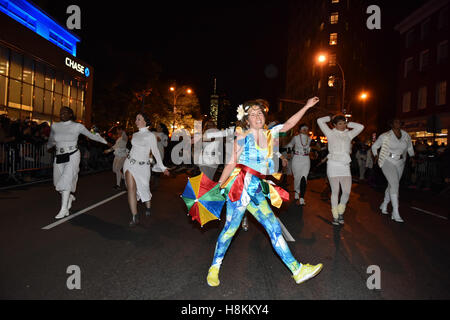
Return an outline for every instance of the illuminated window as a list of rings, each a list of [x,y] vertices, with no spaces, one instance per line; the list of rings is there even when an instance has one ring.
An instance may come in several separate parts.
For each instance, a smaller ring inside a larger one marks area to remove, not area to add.
[[[319,29],[321,30],[319,31],[323,31],[325,26],[325,23],[322,22]]]
[[[405,113],[410,111],[411,109],[411,92],[407,92],[403,94],[402,105],[402,111]]]
[[[427,92],[427,88],[425,85],[424,87],[420,87],[418,93],[418,101],[417,108],[420,109],[424,109],[426,108]]]
[[[331,3],[339,3],[339,0],[331,0]]]
[[[337,33],[331,33],[330,35],[329,44],[332,45],[336,45],[337,43]]]
[[[335,76],[332,75],[328,77],[328,87],[334,87],[335,81]]]
[[[437,83],[436,88],[436,105],[438,106],[445,105],[446,103],[446,81],[441,81]]]
[[[338,12],[335,12],[331,14],[330,19],[330,24],[337,24],[338,22]]]

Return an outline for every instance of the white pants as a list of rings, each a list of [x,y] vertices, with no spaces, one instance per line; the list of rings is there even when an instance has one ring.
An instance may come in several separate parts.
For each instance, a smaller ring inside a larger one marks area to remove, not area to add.
[[[72,193],[76,191],[76,188],[78,177],[80,161],[80,150],[71,155],[69,162],[58,164],[56,162],[56,157],[53,166],[53,180],[56,191],[60,192],[65,191],[71,191]]]
[[[292,169],[294,177],[295,199],[299,199],[299,195],[303,198],[306,187],[306,183],[310,169],[310,158],[305,156],[296,155],[292,160]],[[303,177],[305,181],[304,184],[304,188],[301,188],[301,182]]]
[[[121,170],[122,170],[126,157],[118,157],[116,156],[113,161],[112,169],[113,171],[116,175],[116,183],[119,187],[121,183],[121,181],[123,178],[124,177]]]
[[[364,179],[366,168],[365,163],[366,165],[366,160],[364,159],[358,159],[357,162],[358,160],[359,174],[359,179]]]
[[[399,184],[403,173],[404,165],[396,165],[387,160],[385,160],[381,169],[386,178],[388,182],[388,185],[385,194],[394,195],[399,195]]]
[[[343,176],[339,177],[328,177],[330,184],[332,193],[331,196],[331,204],[332,208],[337,207],[339,203],[340,204],[346,205],[349,199],[352,183],[352,177],[350,176]],[[342,188],[342,193],[340,201],[338,199],[340,187]]]

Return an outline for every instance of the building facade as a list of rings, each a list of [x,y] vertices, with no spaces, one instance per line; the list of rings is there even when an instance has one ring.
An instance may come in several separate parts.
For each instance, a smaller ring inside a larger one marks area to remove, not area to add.
[[[19,0],[0,0],[0,113],[6,114],[13,119],[28,119],[40,122],[46,121],[50,123],[59,120],[59,112],[62,106],[68,106],[74,111],[77,121],[81,121],[90,127],[91,119],[93,76],[93,67],[76,57],[76,45],[80,40],[77,36],[67,30],[37,6],[27,1]]]
[[[318,107],[311,110],[304,119],[316,135],[321,133],[316,124],[316,118],[326,115],[341,113],[346,115],[354,121],[365,124],[366,128],[360,136],[367,140],[378,128],[378,120],[382,97],[379,93],[373,93],[377,84],[375,80],[374,72],[380,72],[380,64],[390,70],[383,60],[375,65],[374,60],[381,58],[376,56],[374,50],[381,41],[383,31],[375,31],[367,29],[366,22],[368,16],[365,12],[370,2],[358,0],[305,0],[303,1],[291,1],[290,8],[285,96],[280,103],[279,110],[286,118],[299,109],[299,104],[305,103],[307,98],[317,95],[320,99]],[[368,92],[368,98],[364,100],[360,98],[362,92]],[[298,100],[297,105],[286,100]],[[324,58],[320,63],[318,58],[322,55]]]
[[[395,28],[401,35],[401,53],[397,76],[398,86],[396,109],[397,116],[403,120],[405,130],[410,133],[413,141],[421,140],[429,144],[435,142],[448,144],[448,132],[450,128],[450,108],[448,100],[450,73],[448,54],[449,22],[449,0],[431,0],[402,20]]]

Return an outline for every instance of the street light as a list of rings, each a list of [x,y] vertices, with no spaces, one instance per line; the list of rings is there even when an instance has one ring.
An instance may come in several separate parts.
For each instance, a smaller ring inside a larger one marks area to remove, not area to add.
[[[178,98],[183,95],[188,94],[190,94],[189,95],[193,93],[193,90],[189,88],[188,88],[185,90],[184,91],[182,87],[178,89],[176,87],[172,86],[168,89],[172,92],[173,92],[173,107],[174,119],[172,127],[174,132],[175,127],[176,128],[177,128],[176,123],[176,103]]]
[[[341,111],[345,114],[346,112],[344,102],[345,104],[345,89],[346,85],[344,72],[343,69],[340,64],[336,61],[336,64],[339,68],[341,72],[342,76],[342,96]],[[317,60],[319,64],[323,64],[327,59],[327,56],[324,54],[319,54],[319,57],[318,55]]]

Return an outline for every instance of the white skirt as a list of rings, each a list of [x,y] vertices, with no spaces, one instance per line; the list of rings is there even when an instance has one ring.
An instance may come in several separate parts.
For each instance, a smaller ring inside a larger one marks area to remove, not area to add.
[[[350,164],[345,164],[331,160],[327,160],[327,176],[330,177],[337,177],[350,176],[351,178]]]
[[[69,162],[58,164],[56,162],[56,156],[53,165],[53,180],[56,191],[60,192],[65,191],[71,191],[72,193],[76,191],[76,188],[78,177],[80,161],[80,150],[71,155]]]
[[[132,175],[135,181],[136,185],[136,196],[138,201],[146,202],[151,200],[152,196],[150,189],[150,177],[151,179],[150,165],[144,164],[146,165],[140,165],[136,163],[131,164],[129,159],[127,158],[124,163],[123,167],[123,171],[125,178],[126,176],[126,171],[129,171]],[[126,184],[126,178],[125,182]]]
[[[301,180],[302,177],[308,178],[308,176],[310,169],[310,159],[309,157],[296,155],[292,160],[292,169],[295,181],[296,180]]]

